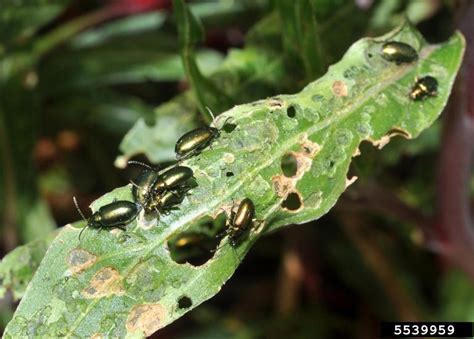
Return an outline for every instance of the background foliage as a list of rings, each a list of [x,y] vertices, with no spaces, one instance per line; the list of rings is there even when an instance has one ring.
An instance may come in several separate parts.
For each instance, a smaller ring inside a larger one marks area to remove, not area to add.
[[[172,9],[170,1],[121,1],[105,3],[31,0],[22,4],[6,1],[0,5],[0,117],[2,250],[4,254],[21,244],[30,242],[7,255],[0,265],[2,320],[8,321],[53,236],[45,237],[57,226],[78,218],[71,202],[74,194],[84,205],[127,181],[138,169],[116,170],[133,156],[158,164],[172,160],[174,143],[182,133],[209,120],[205,107],[217,113],[239,104],[281,93],[295,93],[325,72],[357,38],[389,31],[407,15],[431,42],[448,39],[457,23],[455,13],[468,12],[460,1],[298,1],[239,1],[191,2],[188,7]],[[474,320],[474,300],[472,278],[472,245],[459,229],[449,231],[448,224],[472,233],[472,223],[462,207],[472,205],[467,198],[474,188],[471,165],[473,133],[461,122],[474,115],[465,99],[449,107],[449,114],[414,141],[396,139],[379,153],[370,145],[361,145],[362,154],[350,169],[361,179],[347,191],[330,214],[314,223],[283,230],[259,240],[236,274],[216,297],[162,331],[163,335],[178,337],[192,334],[205,337],[242,336],[347,336],[376,337],[379,320]],[[455,95],[461,95],[472,82],[472,54],[469,50]],[[474,33],[465,30],[468,44]],[[441,168],[437,179],[435,167]]]

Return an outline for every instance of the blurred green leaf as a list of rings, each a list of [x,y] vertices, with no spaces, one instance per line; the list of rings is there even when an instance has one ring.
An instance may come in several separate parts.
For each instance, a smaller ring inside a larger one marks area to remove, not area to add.
[[[16,248],[5,256],[0,263],[0,279],[1,283],[0,290],[0,298],[4,298],[6,291],[12,292],[13,300],[17,301],[21,299],[25,292],[28,284],[31,280],[45,254],[47,249],[53,240],[56,234],[51,233],[50,235],[42,239],[34,240]]]
[[[463,272],[453,270],[448,272],[442,281],[439,289],[440,299],[440,308],[441,312],[433,317],[433,321],[474,321],[474,289],[472,280]]]
[[[201,22],[194,16],[186,5],[183,0],[173,0],[174,9],[177,20],[178,29],[182,60],[187,77],[191,84],[192,89],[196,96],[199,105],[199,109],[205,121],[210,121],[210,117],[207,109],[218,112],[222,111],[231,107],[233,101],[210,80],[202,75],[196,62],[194,49],[196,44],[201,42],[204,37],[204,31]]]
[[[6,248],[16,244],[20,240],[27,242],[50,232],[55,226],[47,208],[38,193],[35,168],[33,162],[32,151],[34,147],[38,129],[38,116],[36,112],[38,108],[38,98],[35,89],[37,76],[36,71],[32,70],[28,72],[22,72],[11,78],[0,83],[0,132],[2,136],[0,140],[0,161],[4,170],[0,178],[3,189],[0,192],[3,196],[1,200],[6,201],[0,212],[2,219],[2,230]]]
[[[30,0],[26,1],[4,0],[0,4],[0,42],[8,47],[12,44],[16,44],[20,45],[25,43],[27,39],[31,38],[36,31],[59,14],[69,2],[69,0]],[[0,50],[3,50],[2,45],[0,45]],[[2,53],[0,51],[0,58]]]
[[[183,134],[196,126],[194,121],[195,103],[190,92],[186,92],[171,101],[160,106],[154,111],[154,120],[148,119],[142,119],[138,120],[130,131],[125,136],[121,142],[120,149],[124,154],[117,159],[116,163],[121,166],[125,166],[126,162],[133,156],[141,154],[145,154],[152,163],[165,162],[175,158],[174,147],[177,139]]]
[[[91,29],[79,34],[75,37],[74,37],[70,43],[74,48],[82,48],[98,46],[107,42],[114,38],[118,38],[123,39],[133,35],[134,39],[138,38],[144,33],[162,28],[166,18],[166,14],[159,12],[148,12],[117,19],[117,20],[107,23],[105,23],[96,28]],[[129,44],[131,41],[127,41]]]
[[[414,24],[418,24],[423,21],[433,17],[443,5],[443,1],[423,1],[387,0],[381,0],[373,3],[374,9],[373,14],[370,20],[370,28],[377,33],[397,26],[401,24],[407,19]]]
[[[362,140],[385,142],[393,127],[402,130],[411,137],[416,137],[436,119],[445,105],[462,58],[465,43],[459,33],[443,45],[427,45],[415,30],[407,25],[400,31],[375,39],[363,39],[353,44],[341,61],[331,67],[325,76],[307,85],[299,94],[278,96],[235,107],[221,115],[214,123],[220,127],[229,116],[237,127],[231,132],[223,132],[213,145],[198,156],[185,160],[182,164],[193,169],[197,185],[184,200],[179,209],[168,214],[149,218],[141,216],[129,226],[126,233],[116,231],[104,232],[88,229],[80,243],[78,236],[80,230],[70,225],[64,228],[50,247],[6,331],[6,338],[21,336],[85,336],[100,335],[113,337],[150,335],[216,294],[233,273],[255,241],[264,233],[292,223],[301,223],[319,218],[331,208],[348,185],[347,174],[351,159]],[[230,210],[235,203],[245,197],[252,199],[256,207],[256,220],[253,228],[237,247],[231,247],[226,237],[211,260],[200,266],[176,263],[170,256],[168,242],[171,238],[189,231],[197,231],[204,220]],[[379,55],[380,48],[388,37],[413,45],[419,52],[419,61],[400,66],[386,61]],[[439,84],[437,96],[420,102],[411,101],[407,95],[419,75],[427,73],[437,78]],[[132,200],[131,187],[127,186],[115,190],[94,202],[92,210],[118,199]],[[297,173],[290,178],[282,174],[281,160],[289,155],[295,157],[298,164]]]
[[[315,17],[313,5],[310,0],[303,0],[295,2],[291,2],[284,0],[278,0],[277,5],[282,23],[283,39],[285,48],[291,57],[296,58],[300,57],[305,70],[306,78],[311,79],[322,73],[326,65],[325,57],[323,48],[319,34],[318,23]]]
[[[126,50],[121,46],[105,46],[89,50],[73,50],[56,54],[54,57],[48,59],[42,66],[40,75],[46,85],[42,90],[45,95],[57,95],[83,88],[90,90],[93,87],[121,84],[142,83],[149,81],[179,81],[185,76],[179,55],[172,51],[160,51],[159,45],[156,49],[146,45],[135,48],[129,46]],[[222,61],[221,55],[211,50],[203,50],[196,53],[196,62],[208,73],[214,71]]]

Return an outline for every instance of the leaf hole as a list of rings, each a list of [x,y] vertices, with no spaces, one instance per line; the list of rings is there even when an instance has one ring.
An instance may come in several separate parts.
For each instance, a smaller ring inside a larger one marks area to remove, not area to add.
[[[292,193],[289,193],[286,199],[281,203],[282,208],[286,209],[290,211],[295,211],[299,210],[302,206],[302,203],[299,194],[295,192],[290,192]]]
[[[189,231],[177,235],[169,239],[167,243],[171,259],[179,264],[183,264],[188,263],[194,266],[201,266],[213,258],[220,241],[220,239],[217,235],[222,229],[224,227],[226,218],[225,213],[221,213],[214,219],[208,217],[204,217],[191,227]]]
[[[235,124],[230,123],[226,123],[222,128],[226,133],[230,133],[234,131],[236,129],[237,125]]]
[[[373,54],[372,53],[368,53],[368,57],[371,58],[373,57]]]
[[[281,168],[284,175],[284,176],[288,177],[292,177],[296,175],[297,173],[298,168],[298,164],[295,156],[291,153],[287,153],[282,157],[281,164]]]
[[[181,309],[186,309],[192,306],[192,299],[187,296],[183,296],[178,299],[178,308]]]
[[[226,173],[226,177],[233,177],[234,175],[234,173],[230,171],[229,171],[227,172]]]
[[[296,110],[294,106],[289,106],[287,109],[287,116],[290,118],[295,118],[296,116]]]

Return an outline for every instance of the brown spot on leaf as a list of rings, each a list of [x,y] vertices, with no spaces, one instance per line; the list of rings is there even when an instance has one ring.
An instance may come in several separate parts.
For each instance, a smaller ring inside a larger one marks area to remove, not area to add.
[[[343,81],[337,80],[333,82],[332,87],[332,91],[335,96],[341,97],[345,97],[348,95],[348,91],[347,84]]]
[[[149,336],[159,329],[164,325],[163,319],[166,315],[166,311],[161,304],[145,304],[133,307],[127,319],[126,326],[128,332],[142,332],[145,336]]]
[[[297,183],[303,176],[305,172],[309,171],[312,165],[313,159],[321,149],[320,145],[308,139],[305,134],[301,140],[299,141],[301,148],[298,152],[291,151],[287,153],[287,156],[291,156],[296,163],[296,173],[290,177],[283,175],[276,175],[272,177],[273,186],[277,196],[286,198],[290,192],[294,191]]]
[[[294,177],[289,178],[283,175],[277,175],[272,177],[272,180],[275,192],[279,197],[286,197],[289,192],[293,190],[295,184],[295,180]]]
[[[234,162],[235,161],[235,157],[234,154],[230,153],[225,153],[223,157],[223,159],[226,164],[230,164]]]
[[[84,289],[82,293],[85,298],[100,298],[113,295],[124,295],[124,290],[123,285],[120,273],[115,269],[111,267],[105,267],[95,273],[95,274],[91,279],[90,285]]]
[[[301,145],[302,150],[307,154],[307,156],[312,158],[321,150],[321,146],[318,144],[307,139],[308,140],[303,141]]]
[[[70,251],[67,257],[67,263],[69,268],[73,274],[77,274],[85,270],[94,264],[97,260],[97,256],[83,249],[77,249],[77,248]]]
[[[268,107],[272,110],[281,109],[283,106],[283,101],[279,99],[272,98],[268,100]]]
[[[293,152],[292,154],[294,157],[296,161],[297,165],[297,171],[296,176],[300,178],[303,176],[304,172],[308,171],[311,167],[312,162],[312,158],[307,156],[304,152]]]

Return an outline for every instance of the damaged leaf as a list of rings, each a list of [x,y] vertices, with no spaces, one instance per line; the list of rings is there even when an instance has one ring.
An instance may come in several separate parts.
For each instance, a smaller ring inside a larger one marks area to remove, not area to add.
[[[445,105],[462,58],[464,42],[459,32],[449,41],[440,45],[428,45],[415,30],[406,24],[402,29],[376,39],[362,39],[354,44],[340,62],[330,67],[326,75],[305,87],[299,94],[278,96],[234,107],[220,115],[213,124],[223,130],[211,147],[181,163],[193,169],[196,184],[177,209],[159,217],[141,214],[125,231],[87,229],[79,242],[79,229],[69,225],[62,230],[48,251],[6,331],[6,338],[26,336],[105,337],[142,336],[150,335],[216,294],[231,276],[255,241],[263,234],[282,226],[317,219],[331,208],[348,185],[354,183],[355,178],[347,178],[348,168],[353,156],[357,155],[360,142],[365,140],[379,146],[388,141],[393,134],[413,138],[433,123]],[[215,236],[222,232],[227,213],[245,197],[254,201],[256,213],[252,229],[242,236],[237,247],[230,246],[227,236],[220,240]],[[410,44],[420,55],[416,62],[398,65],[384,60],[380,54],[381,47],[388,38]],[[412,101],[408,96],[418,78],[428,75],[436,78],[438,83],[437,94],[424,100]],[[99,199],[92,206],[93,211],[115,199],[132,200],[130,185],[115,190]],[[198,245],[193,250],[199,256],[200,251],[215,254],[203,261],[178,260],[175,252],[184,250],[194,243]],[[226,128],[226,122],[234,128]]]
[[[53,233],[45,239],[40,239],[32,241],[22,246],[16,248],[5,256],[0,263],[0,280],[1,284],[0,289],[0,298],[3,298],[7,291],[11,293],[14,301],[20,300],[25,292],[26,288],[31,280],[45,254],[47,249],[52,242],[54,238],[55,233]]]

